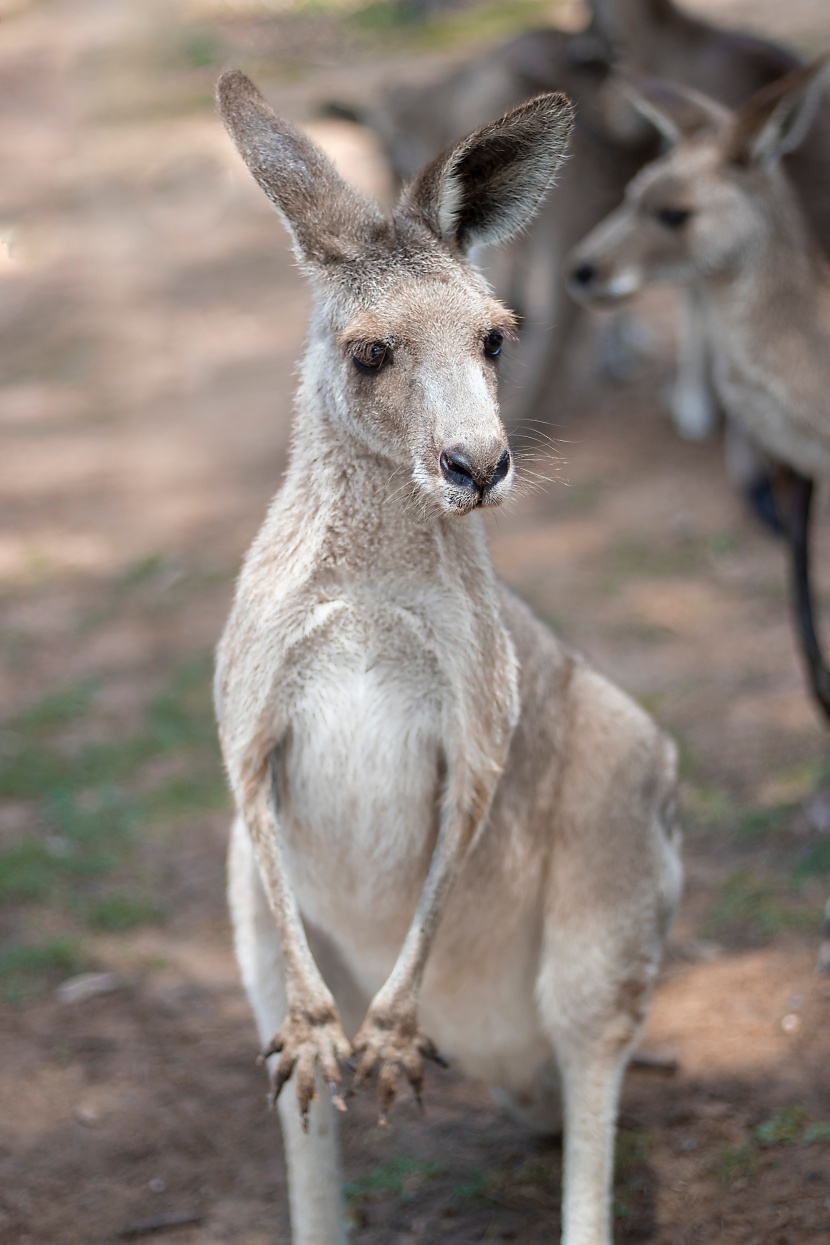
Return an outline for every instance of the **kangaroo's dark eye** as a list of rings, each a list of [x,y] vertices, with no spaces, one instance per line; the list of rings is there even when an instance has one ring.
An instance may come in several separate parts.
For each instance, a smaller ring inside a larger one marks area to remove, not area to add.
[[[353,352],[353,361],[358,370],[365,372],[378,371],[386,362],[391,360],[391,351],[387,343],[381,342],[361,343]]]
[[[492,358],[497,358],[500,354],[504,338],[504,334],[498,330],[492,330],[486,336],[484,342],[484,352],[487,357]]]
[[[677,207],[663,207],[655,211],[655,218],[659,223],[667,228],[674,230],[678,230],[684,226],[690,218],[692,214],[691,210]]]

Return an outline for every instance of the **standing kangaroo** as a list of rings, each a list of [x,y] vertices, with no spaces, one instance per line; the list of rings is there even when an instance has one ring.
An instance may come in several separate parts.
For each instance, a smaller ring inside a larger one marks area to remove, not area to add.
[[[571,286],[577,297],[594,304],[618,302],[653,282],[694,283],[699,290],[715,357],[715,382],[723,407],[776,463],[783,465],[784,509],[792,554],[794,605],[801,645],[815,698],[830,719],[830,676],[816,635],[809,571],[809,535],[813,476],[830,476],[830,271],[807,228],[798,199],[780,163],[806,137],[817,105],[825,63],[824,58],[756,94],[736,115],[705,97],[657,83],[638,102],[672,145],[668,154],[645,169],[629,186],[623,205],[585,239],[572,257]]]
[[[239,962],[274,1076],[286,1149],[294,1245],[340,1245],[345,1241],[333,1107],[342,1107],[338,1061],[354,1054],[359,1084],[376,1072],[383,1115],[394,1100],[401,1070],[420,1096],[424,1058],[443,1048],[539,1129],[557,1127],[560,1073],[566,1141],[562,1240],[568,1245],[608,1245],[614,1132],[620,1079],[646,1010],[681,878],[673,820],[674,748],[645,713],[560,643],[496,578],[486,547],[481,510],[499,505],[513,487],[514,468],[496,402],[496,361],[512,320],[468,260],[472,247],[508,237],[523,225],[548,189],[567,142],[571,109],[563,96],[543,95],[487,125],[433,161],[404,190],[391,218],[347,185],[310,140],[274,114],[244,74],[230,71],[218,83],[221,114],[247,166],[281,214],[316,294],[286,478],[246,559],[217,661],[216,700],[223,753],[237,808],[230,849],[230,899]],[[293,1073],[300,1108],[278,1095]]]

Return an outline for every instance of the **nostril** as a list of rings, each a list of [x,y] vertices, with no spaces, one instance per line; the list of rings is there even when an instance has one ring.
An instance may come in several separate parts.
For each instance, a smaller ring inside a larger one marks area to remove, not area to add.
[[[511,464],[511,457],[509,451],[505,450],[500,457],[493,474],[486,488],[492,488],[504,480],[509,471]]]
[[[457,449],[441,451],[439,462],[442,473],[447,480],[457,486],[468,489],[478,491],[478,485],[475,479],[471,463],[461,451]]]
[[[583,261],[576,266],[572,271],[572,278],[573,282],[579,285],[586,286],[590,284],[595,278],[597,274],[597,269],[595,265],[587,261]]]

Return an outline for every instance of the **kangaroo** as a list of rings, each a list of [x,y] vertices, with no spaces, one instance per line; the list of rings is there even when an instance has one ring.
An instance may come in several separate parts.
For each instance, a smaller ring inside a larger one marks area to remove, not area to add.
[[[345,183],[313,143],[273,112],[243,73],[230,71],[218,83],[219,110],[244,161],[283,219],[316,298],[298,392],[292,451],[285,480],[244,563],[216,664],[216,704],[222,750],[237,810],[229,854],[229,896],[239,961],[272,1074],[285,1142],[294,1245],[344,1245],[345,1235],[334,1112],[343,1105],[339,1064],[352,1053],[359,1085],[376,1073],[382,1118],[394,1102],[401,1074],[421,1096],[424,1060],[445,1051],[532,1126],[551,1131],[565,1117],[563,1240],[567,1245],[607,1245],[617,1096],[627,1057],[641,1028],[681,880],[674,816],[675,750],[645,712],[558,641],[494,576],[482,516],[509,496],[517,475],[496,402],[496,369],[513,320],[469,261],[473,247],[506,239],[523,226],[547,191],[566,146],[571,113],[564,96],[542,95],[480,129],[431,162],[404,189],[390,217]],[[293,1074],[298,1102],[280,1092]]]
[[[755,93],[803,65],[792,51],[774,42],[743,31],[721,27],[687,12],[670,0],[590,0],[593,36],[616,50],[629,72],[641,78],[665,79],[695,89],[730,108],[739,108]],[[712,361],[704,325],[704,313],[694,286],[686,286],[680,291],[683,317],[677,373],[670,400],[671,413],[680,434],[695,440],[711,435],[718,423],[718,403],[712,391]],[[795,150],[783,153],[783,164],[799,197],[806,219],[824,253],[830,257],[830,102],[821,102],[808,134]],[[730,473],[752,493],[763,469],[757,458],[741,446],[740,461],[728,454]],[[611,92],[611,104],[619,110],[619,97]],[[634,135],[637,131],[629,117],[626,124]]]
[[[623,205],[585,239],[573,255],[570,281],[575,296],[590,304],[616,303],[654,282],[693,284],[699,292],[715,357],[714,378],[722,405],[778,467],[792,555],[792,586],[799,638],[815,699],[830,719],[830,676],[817,639],[809,571],[809,528],[814,476],[830,475],[830,270],[809,233],[798,199],[782,167],[782,157],[804,140],[816,108],[826,57],[757,93],[735,114],[707,98],[657,83],[638,101],[672,145],[669,153],[645,169],[629,186]]]

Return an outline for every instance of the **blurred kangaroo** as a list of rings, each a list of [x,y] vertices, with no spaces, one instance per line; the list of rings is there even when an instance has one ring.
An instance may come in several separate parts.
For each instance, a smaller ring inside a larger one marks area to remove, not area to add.
[[[656,137],[643,117],[630,108],[614,68],[620,59],[638,73],[680,81],[733,107],[801,63],[794,54],[774,42],[712,24],[681,11],[671,0],[589,0],[591,24],[576,34],[548,28],[528,32],[426,85],[395,87],[361,117],[381,134],[395,172],[402,178],[413,175],[423,162],[476,126],[541,91],[564,90],[576,105],[576,124],[569,159],[561,174],[558,194],[544,206],[531,228],[490,271],[500,295],[522,315],[522,343],[502,394],[510,421],[549,418],[580,332],[581,313],[565,295],[564,259],[568,251],[621,200],[629,179],[657,154]],[[693,438],[708,435],[717,423],[717,409],[710,388],[708,351],[694,292],[689,290],[671,407],[678,430]],[[830,107],[825,107],[808,141],[786,161],[817,237],[830,254]]]
[[[735,114],[705,97],[668,84],[654,84],[638,102],[671,144],[669,153],[643,170],[629,186],[623,205],[583,241],[572,258],[571,285],[575,295],[590,305],[617,304],[651,283],[694,284],[699,294],[714,355],[714,380],[723,407],[774,461],[785,466],[779,485],[792,556],[792,583],[799,638],[814,694],[825,715],[830,719],[830,677],[817,639],[809,571],[809,540],[813,477],[830,475],[830,271],[808,227],[803,209],[783,166],[783,156],[805,141],[817,107],[826,57],[758,92]]]
[[[420,1096],[424,1059],[446,1049],[469,1073],[486,1079],[518,1116],[540,1130],[557,1128],[561,1088],[565,1133],[563,1232],[564,1245],[608,1245],[614,1131],[621,1075],[645,1014],[680,882],[674,817],[675,749],[643,711],[556,639],[495,577],[485,541],[482,511],[498,506],[514,488],[515,470],[496,402],[496,362],[513,321],[468,259],[473,247],[507,239],[525,224],[549,187],[567,143],[571,111],[563,96],[543,95],[482,128],[430,163],[405,188],[390,217],[346,184],[311,141],[275,115],[244,74],[233,71],[218,83],[221,114],[247,166],[283,218],[315,295],[298,396],[292,452],[285,480],[245,561],[217,658],[216,702],[223,753],[237,808],[231,839],[229,892],[239,963],[273,1072],[286,1148],[294,1245],[343,1245],[345,1238],[334,1108],[341,1107],[339,1062],[354,1052],[358,1084],[377,1072],[382,1115],[394,1100],[401,1071]],[[279,1093],[293,1073],[300,1109]]]
[[[590,0],[594,35],[617,50],[623,64],[632,75],[673,81],[699,91],[730,108],[737,108],[760,90],[803,64],[794,53],[774,42],[744,32],[714,25],[682,10],[673,0]],[[696,439],[711,434],[717,423],[717,402],[712,390],[710,354],[698,295],[694,285],[684,289],[685,321],[681,335],[678,372],[670,403],[675,424],[683,435]],[[800,199],[807,223],[824,253],[830,256],[830,102],[821,102],[809,133],[796,150],[783,154],[784,166]],[[742,450],[734,461],[741,482],[751,486],[761,466]]]

